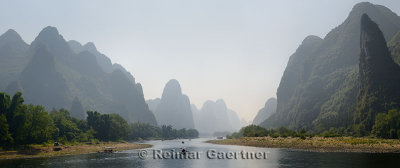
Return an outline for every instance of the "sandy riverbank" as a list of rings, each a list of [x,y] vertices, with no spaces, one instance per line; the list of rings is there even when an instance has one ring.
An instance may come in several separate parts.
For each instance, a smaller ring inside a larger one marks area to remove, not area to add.
[[[258,147],[271,148],[287,148],[291,149],[311,151],[324,152],[357,152],[380,153],[400,153],[400,140],[394,139],[387,140],[387,139],[364,138],[344,137],[331,137],[333,138],[316,137],[304,139],[290,137],[286,138],[258,137],[242,137],[244,138],[233,139],[217,140],[213,140],[207,141],[208,143],[228,145],[237,145]]]
[[[32,145],[27,149],[11,151],[0,151],[0,159],[8,159],[25,158],[48,157],[68,155],[87,154],[92,153],[96,153],[104,150],[104,147],[115,147],[114,151],[119,151],[137,149],[148,148],[152,146],[148,144],[138,144],[126,142],[101,142],[97,144],[88,144],[66,145],[62,145],[58,146],[63,150],[57,151],[53,151],[53,146],[48,146],[48,147],[40,145]]]

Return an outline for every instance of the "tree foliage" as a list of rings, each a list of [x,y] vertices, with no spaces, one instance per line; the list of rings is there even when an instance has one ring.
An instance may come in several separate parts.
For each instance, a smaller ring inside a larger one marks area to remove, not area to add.
[[[0,147],[5,148],[9,148],[23,146],[31,144],[39,144],[56,141],[63,143],[86,142],[96,139],[102,141],[134,140],[156,138],[168,139],[181,138],[196,138],[199,134],[197,130],[193,129],[183,129],[177,130],[172,128],[172,126],[165,126],[158,127],[145,123],[132,123],[129,125],[127,121],[118,114],[101,114],[96,111],[87,111],[87,119],[78,119],[71,116],[69,111],[65,109],[53,109],[49,114],[41,105],[29,105],[23,104],[24,100],[21,93],[17,92],[11,99],[10,96],[4,93],[0,93]]]
[[[400,110],[398,109],[391,109],[386,115],[385,113],[381,113],[376,116],[375,123],[373,127],[373,132],[377,137],[384,138],[388,138],[395,139],[400,138]]]

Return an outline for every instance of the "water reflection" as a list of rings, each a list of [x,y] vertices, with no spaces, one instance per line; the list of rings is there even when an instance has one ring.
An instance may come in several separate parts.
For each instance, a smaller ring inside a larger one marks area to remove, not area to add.
[[[99,168],[106,167],[114,167],[118,168],[125,167],[138,167],[151,168],[155,167],[159,168],[166,167],[191,167],[195,168],[214,167],[266,167],[270,168],[287,167],[395,167],[400,165],[400,154],[379,154],[357,153],[325,153],[296,151],[284,149],[273,149],[237,146],[217,145],[204,143],[205,139],[197,139],[189,141],[185,140],[183,145],[180,140],[164,141],[153,141],[145,142],[155,145],[151,148],[146,150],[149,156],[143,160],[138,157],[138,150],[123,151],[119,153],[107,154],[95,154],[68,156],[49,158],[23,159],[13,160],[4,160],[0,161],[0,167],[91,167]],[[221,159],[211,159],[207,158],[207,150],[213,149],[219,152],[239,152],[243,151],[254,152],[268,152],[268,159]],[[202,152],[200,159],[191,160],[185,159],[153,159],[153,151],[160,149],[164,151],[169,151],[173,150],[178,151],[183,147],[190,152]]]

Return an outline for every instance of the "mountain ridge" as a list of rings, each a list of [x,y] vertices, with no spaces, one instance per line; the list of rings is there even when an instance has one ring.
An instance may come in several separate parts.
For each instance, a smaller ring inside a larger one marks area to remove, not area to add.
[[[277,99],[278,103],[276,113],[260,124],[261,125],[268,128],[276,128],[281,126],[285,126],[295,129],[300,129],[304,128],[318,132],[334,127],[343,127],[348,128],[353,124],[354,114],[358,89],[360,85],[358,73],[358,58],[360,39],[360,21],[362,14],[367,13],[379,26],[382,30],[384,37],[389,41],[400,29],[400,17],[384,6],[376,5],[367,2],[363,2],[355,5],[344,22],[330,31],[322,40],[314,40],[313,45],[306,45],[305,40],[290,58],[287,66],[283,75],[277,91]]]
[[[23,54],[17,57],[8,58],[0,56],[0,63],[5,63],[5,66],[0,67],[1,72],[0,77],[4,77],[0,84],[0,89],[12,94],[18,91],[23,91],[26,102],[43,105],[48,111],[52,108],[62,108],[69,109],[73,103],[74,98],[79,98],[85,111],[88,110],[98,111],[102,113],[118,113],[130,122],[146,122],[157,126],[154,115],[149,109],[144,99],[143,92],[140,83],[136,83],[132,75],[128,72],[120,65],[114,64],[112,71],[108,73],[103,71],[98,62],[96,55],[84,48],[78,54],[75,48],[81,44],[77,41],[68,43],[55,27],[48,26],[41,31],[31,44],[19,49]],[[86,46],[91,50],[95,49],[94,43]],[[37,98],[37,90],[43,95],[41,99]],[[31,65],[38,65],[36,66],[31,66],[30,70],[23,70]],[[0,46],[0,54],[4,50]],[[45,92],[52,89],[52,93]]]

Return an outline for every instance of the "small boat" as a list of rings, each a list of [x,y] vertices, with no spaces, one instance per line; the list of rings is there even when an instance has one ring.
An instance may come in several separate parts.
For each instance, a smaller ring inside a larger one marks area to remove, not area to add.
[[[104,152],[105,153],[114,153],[114,151],[115,147],[105,147]]]
[[[62,149],[59,145],[59,143],[57,142],[54,143],[53,151],[61,151]]]
[[[187,151],[185,148],[182,148],[181,153],[182,155],[186,155]]]

